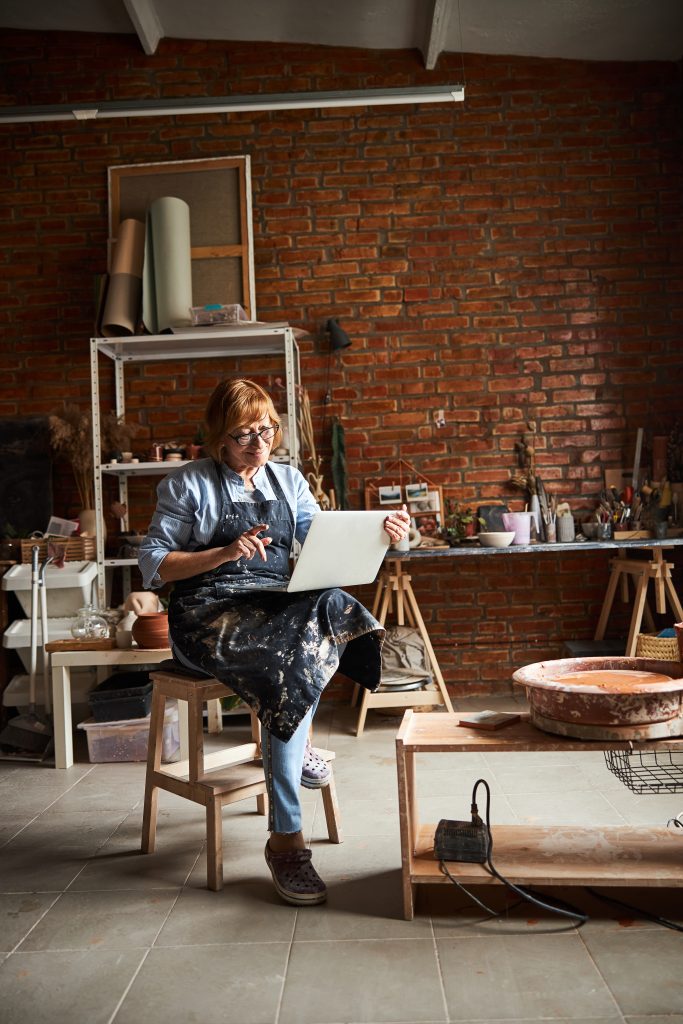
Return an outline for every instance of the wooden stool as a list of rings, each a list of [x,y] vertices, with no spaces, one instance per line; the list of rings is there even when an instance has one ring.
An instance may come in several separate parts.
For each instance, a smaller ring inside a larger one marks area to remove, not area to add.
[[[223,886],[222,807],[255,796],[259,814],[267,814],[267,792],[261,756],[260,722],[254,712],[250,711],[252,741],[204,754],[202,709],[209,702],[211,731],[216,731],[216,705],[220,706],[220,698],[231,694],[232,690],[214,678],[187,670],[173,662],[166,662],[150,675],[153,689],[145,789],[141,849],[145,854],[155,851],[158,804],[158,791],[162,789],[200,804],[206,808],[207,850],[207,888],[218,892]],[[178,700],[182,761],[161,766],[165,706],[168,699]],[[321,792],[329,838],[334,843],[342,842],[333,772]],[[317,752],[327,763],[335,759],[335,753],[317,748]]]

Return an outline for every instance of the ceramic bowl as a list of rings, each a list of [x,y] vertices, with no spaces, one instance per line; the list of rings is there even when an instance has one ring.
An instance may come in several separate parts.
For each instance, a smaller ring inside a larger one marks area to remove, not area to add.
[[[596,522],[586,522],[581,524],[581,530],[584,536],[588,539],[596,539],[599,524]]]
[[[515,536],[515,531],[505,532],[500,530],[495,532],[479,532],[478,538],[481,545],[486,547],[503,548],[509,546],[512,542]]]

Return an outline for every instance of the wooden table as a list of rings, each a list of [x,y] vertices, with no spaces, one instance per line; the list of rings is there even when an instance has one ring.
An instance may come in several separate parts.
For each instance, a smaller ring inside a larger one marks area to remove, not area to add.
[[[133,647],[129,649],[56,651],[51,654],[51,666],[55,755],[55,768],[65,769],[73,766],[73,748],[70,671],[72,667],[109,667],[155,665],[173,656],[169,648],[150,650]]]
[[[683,887],[683,841],[677,829],[623,826],[600,827],[493,825],[492,830],[495,867],[512,882],[529,885],[573,885]],[[528,715],[523,715],[521,721],[497,731],[489,732],[458,726],[458,713],[417,713],[406,711],[396,741],[404,910],[405,919],[413,919],[416,886],[422,884],[452,884],[442,873],[432,853],[436,823],[420,824],[415,785],[416,755],[440,752],[548,751],[624,749],[624,743],[575,740],[543,733],[530,724]],[[499,884],[481,864],[448,862],[449,871],[464,885]],[[637,751],[683,751],[683,737],[636,744]],[[469,803],[465,801],[460,818],[468,820]]]
[[[409,707],[421,705],[444,705],[449,713],[453,710],[444,680],[412,587],[410,569],[429,559],[486,558],[507,558],[510,569],[514,571],[515,559],[533,554],[550,557],[578,551],[617,552],[617,557],[610,560],[610,578],[594,639],[603,640],[618,585],[623,602],[629,601],[628,578],[635,583],[634,600],[625,655],[635,656],[637,638],[644,617],[651,631],[656,629],[646,600],[648,585],[653,582],[657,612],[665,613],[667,598],[677,621],[683,620],[683,607],[674,587],[671,575],[672,564],[663,559],[663,550],[683,545],[683,537],[662,540],[642,539],[599,542],[593,541],[577,541],[565,543],[532,543],[528,545],[513,545],[501,549],[482,547],[477,543],[464,543],[458,547],[414,549],[407,552],[389,550],[378,578],[372,612],[383,625],[392,611],[398,625],[410,624],[418,629],[424,641],[427,657],[438,689],[401,692],[382,691],[373,693],[363,689],[355,735],[362,736],[368,709],[380,707]],[[629,556],[629,552],[646,551],[649,557],[637,559]],[[355,684],[351,704],[355,704],[362,690]]]

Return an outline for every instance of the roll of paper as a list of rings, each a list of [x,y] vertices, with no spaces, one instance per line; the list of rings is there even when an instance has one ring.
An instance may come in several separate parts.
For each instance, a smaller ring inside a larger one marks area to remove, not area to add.
[[[121,222],[112,257],[111,271],[102,320],[102,331],[105,336],[122,336],[134,334],[137,327],[140,310],[145,239],[145,225],[140,221],[130,218]]]
[[[143,276],[143,321],[147,329],[155,334],[174,326],[188,326],[190,322],[190,308],[192,304],[192,286],[190,224],[190,211],[187,203],[177,197],[162,197],[155,200],[148,209]]]

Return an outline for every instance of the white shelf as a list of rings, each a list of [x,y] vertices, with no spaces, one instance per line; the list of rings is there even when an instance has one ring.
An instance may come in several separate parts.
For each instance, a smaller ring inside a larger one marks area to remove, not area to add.
[[[174,469],[187,464],[190,460],[173,460],[171,461],[127,463],[119,463],[115,464],[107,463],[103,464],[101,468],[103,473],[115,475],[135,476],[138,475],[166,475]]]
[[[117,480],[119,502],[128,504],[128,479],[137,476],[164,476],[187,464],[191,460],[126,463],[101,463],[100,437],[100,354],[113,361],[114,375],[115,410],[117,416],[125,416],[125,392],[124,369],[126,363],[164,361],[183,359],[213,359],[234,360],[241,357],[277,356],[282,362],[286,387],[287,409],[290,424],[297,424],[297,390],[300,380],[299,354],[293,330],[287,325],[247,324],[243,323],[212,328],[190,328],[168,334],[120,338],[90,338],[92,401],[92,420],[94,431],[95,502],[98,524],[97,555],[97,590],[99,604],[105,604],[105,570],[115,568],[124,569],[124,587],[130,587],[130,569],[138,564],[136,558],[106,558],[104,552],[104,543],[101,529],[104,516],[102,478],[105,474]],[[298,465],[298,437],[294,427],[290,456],[276,457],[276,461]],[[122,522],[123,529],[130,528],[126,517]]]
[[[231,358],[268,355],[281,355],[285,348],[285,336],[288,328],[263,325],[246,325],[210,329],[190,329],[181,333],[122,338],[94,338],[98,351],[112,359],[127,362],[158,361],[186,358]]]

